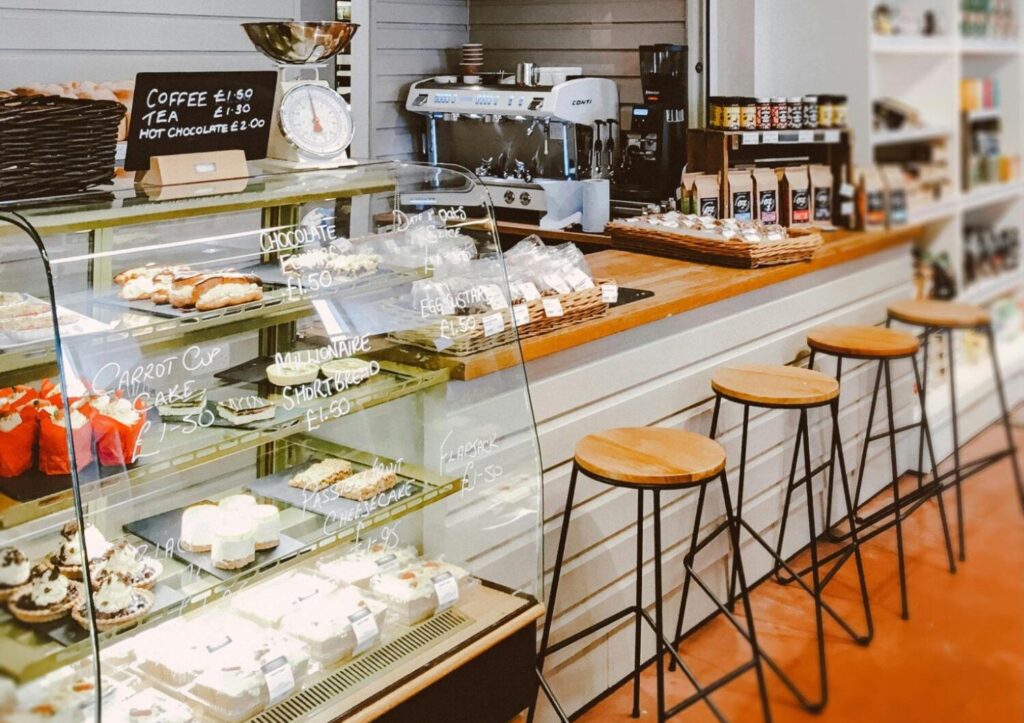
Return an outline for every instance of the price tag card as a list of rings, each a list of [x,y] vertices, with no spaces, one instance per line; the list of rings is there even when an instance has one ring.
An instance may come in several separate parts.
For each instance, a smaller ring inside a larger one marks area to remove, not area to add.
[[[521,285],[523,296],[526,301],[540,300],[541,296],[536,286],[531,282],[523,282]]]
[[[756,132],[745,132],[741,134],[742,144],[747,145],[755,145],[759,144],[760,140],[760,134]]]
[[[125,169],[129,171],[148,170],[152,156],[242,149],[249,160],[265,158],[277,85],[277,74],[273,71],[239,72],[204,72],[140,73],[136,75],[134,97],[127,141]]]
[[[588,275],[578,268],[573,268],[565,275],[574,290],[579,291],[590,289],[594,287],[593,281]]]
[[[824,132],[824,141],[828,143],[837,143],[840,141],[841,135],[840,131],[836,130],[830,130]]]
[[[347,616],[356,639],[356,644],[352,654],[358,654],[364,651],[373,645],[378,638],[380,633],[376,620],[369,607]]]
[[[264,674],[270,700],[270,705],[273,705],[287,697],[295,689],[295,679],[290,665],[283,655],[265,664],[261,668]]]
[[[762,133],[762,141],[765,143],[779,143],[779,133],[776,131],[766,131]]]
[[[617,284],[607,283],[601,285],[602,296],[602,300],[604,303],[613,304],[617,303],[619,290]]]
[[[397,568],[399,561],[397,555],[392,553],[392,554],[385,555],[378,558],[377,557],[376,564],[379,570],[386,571]]]
[[[564,312],[562,306],[558,297],[545,297],[543,300],[545,315],[550,318],[563,316]]]
[[[798,134],[798,141],[802,143],[807,143],[814,142],[814,132],[811,130],[801,130]]]
[[[854,210],[854,205],[852,201],[846,201],[841,204],[840,209],[840,213],[843,215],[849,215],[853,214]]]
[[[502,314],[496,313],[487,316],[483,318],[483,326],[484,336],[487,337],[493,336],[504,331],[504,323]]]
[[[840,197],[847,198],[853,198],[855,190],[852,184],[847,183],[843,183],[840,187],[839,192]]]
[[[556,274],[549,274],[544,279],[547,284],[559,294],[566,294],[571,293],[572,289],[571,288],[564,278]]]
[[[458,584],[453,575],[449,572],[445,572],[433,577],[432,580],[438,601],[437,613],[443,612],[453,606],[459,600],[459,589]]]
[[[529,309],[526,304],[517,304],[512,307],[513,317],[513,322],[516,327],[524,326],[529,323],[530,319]]]
[[[491,308],[496,311],[507,309],[508,305],[506,300],[500,289],[494,285],[488,285],[483,287],[483,292]]]

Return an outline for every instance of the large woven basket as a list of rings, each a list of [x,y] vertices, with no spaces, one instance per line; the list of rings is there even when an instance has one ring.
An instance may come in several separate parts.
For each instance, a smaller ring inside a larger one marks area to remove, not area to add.
[[[403,307],[393,306],[388,312],[401,322],[411,327],[388,335],[395,342],[411,345],[449,356],[467,356],[511,343],[516,339],[511,310],[492,311],[484,314],[441,316],[424,319],[411,310]],[[543,300],[525,301],[529,314],[529,322],[518,326],[519,339],[536,336],[602,316],[607,312],[609,306],[602,298],[601,285],[609,281],[595,281],[595,288],[558,295],[563,315],[551,317],[546,315]],[[484,319],[494,314],[502,315],[503,331],[486,336]]]
[[[8,200],[74,193],[110,181],[114,175],[118,127],[126,111],[125,106],[115,101],[62,98],[58,96],[0,97],[0,200]]]
[[[809,261],[824,241],[821,235],[816,229],[795,227],[788,229],[788,238],[777,242],[753,243],[739,239],[718,240],[701,238],[688,234],[686,229],[671,229],[617,220],[607,225],[606,230],[612,238],[612,247],[685,260],[739,268],[752,268]]]

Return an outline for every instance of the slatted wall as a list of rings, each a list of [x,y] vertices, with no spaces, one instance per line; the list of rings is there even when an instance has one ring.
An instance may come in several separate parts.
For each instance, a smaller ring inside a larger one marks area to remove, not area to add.
[[[369,62],[372,137],[369,152],[373,158],[409,160],[416,158],[420,121],[403,110],[408,86],[414,81],[448,71],[458,62],[456,49],[469,40],[469,9],[467,0],[372,0],[368,7],[372,30]]]
[[[639,75],[638,47],[643,44],[686,42],[686,0],[527,0],[470,0],[470,41],[485,44],[486,70],[514,70],[517,62],[533,62],[540,65],[559,66],[583,66],[584,73],[615,79],[618,84],[622,103],[639,103],[642,97]]]
[[[101,81],[133,78],[138,71],[184,71],[269,69],[270,62],[255,51],[238,24],[243,21],[292,18],[303,13],[303,0],[174,0],[91,0],[85,3],[74,0],[0,0],[0,89],[33,82],[57,82],[70,79]],[[329,3],[317,2],[316,14]]]

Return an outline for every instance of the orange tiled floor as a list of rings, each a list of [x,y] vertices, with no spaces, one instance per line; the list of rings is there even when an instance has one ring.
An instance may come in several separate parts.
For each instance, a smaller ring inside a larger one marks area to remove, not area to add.
[[[774,721],[945,723],[999,723],[1024,721],[1024,524],[1007,460],[972,478],[965,488],[967,560],[955,575],[948,575],[937,512],[933,503],[919,509],[907,523],[904,534],[909,585],[910,621],[901,620],[895,549],[895,529],[878,536],[863,548],[875,626],[875,639],[868,648],[856,646],[826,617],[830,695],[828,707],[818,716],[802,711],[776,677],[768,675]],[[765,582],[756,589],[753,601],[758,632],[766,649],[805,689],[814,690],[817,669],[812,606],[806,593]],[[744,658],[740,637],[719,617],[685,641],[681,650],[701,680],[708,681]],[[753,670],[713,695],[725,718],[739,723],[762,719]],[[851,560],[828,589],[826,598],[859,629],[863,624],[859,614],[855,569]],[[626,684],[580,719],[589,723],[631,720],[632,687]],[[643,673],[641,689],[642,720],[654,720],[655,674],[652,666]],[[1005,439],[1001,428],[992,428],[969,445],[966,457],[993,449]],[[668,674],[666,695],[670,704],[693,692],[680,672]],[[698,703],[672,720],[685,721],[714,720],[706,706]],[[1017,445],[1024,448],[1024,430],[1017,429]],[[946,504],[953,523],[952,495]]]

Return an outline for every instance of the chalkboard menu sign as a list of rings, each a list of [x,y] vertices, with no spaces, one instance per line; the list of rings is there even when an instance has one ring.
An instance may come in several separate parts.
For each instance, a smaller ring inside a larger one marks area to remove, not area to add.
[[[129,129],[125,169],[129,171],[148,170],[151,156],[241,149],[249,160],[264,158],[266,154],[278,74],[273,71],[249,72],[139,73],[136,77],[135,93]]]

